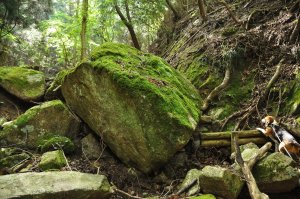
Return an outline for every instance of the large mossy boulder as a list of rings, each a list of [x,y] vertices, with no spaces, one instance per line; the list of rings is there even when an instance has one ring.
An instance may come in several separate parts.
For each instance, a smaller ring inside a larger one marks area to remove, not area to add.
[[[71,171],[66,171],[64,172],[60,171],[58,172],[26,173],[14,174],[10,175],[0,176],[0,194],[1,198],[21,198],[56,199],[67,199],[65,198],[80,199],[84,198],[87,199],[102,199],[109,198],[112,192],[112,188],[109,183],[106,177],[102,175],[85,174],[83,173]]]
[[[200,116],[199,109],[200,99],[197,91],[192,84],[183,77],[163,60],[160,58],[147,53],[144,53],[126,45],[110,43],[106,43],[98,48],[93,52],[91,63],[84,63],[78,66],[75,71],[69,74],[64,80],[62,87],[62,92],[67,103],[91,128],[94,131],[103,138],[105,142],[111,149],[121,160],[129,165],[133,166],[144,172],[148,172],[161,166],[169,160],[175,152],[182,148],[188,141],[192,133],[196,126]]]
[[[45,75],[41,72],[34,70],[29,69],[22,67],[0,67],[0,86],[4,88],[6,91],[19,98],[26,101],[34,101],[38,100],[44,95],[45,89]]]
[[[42,140],[49,139],[59,135],[66,136],[71,138],[75,138],[78,131],[79,131],[80,121],[69,110],[60,100],[53,100],[31,108],[14,120],[4,125],[4,129],[0,133],[0,145],[12,144],[26,146],[30,148],[37,148]]]
[[[299,171],[295,167],[295,163],[293,160],[282,153],[272,153],[258,162],[254,167],[252,172],[261,191],[268,193],[277,193],[288,192],[299,186]]]

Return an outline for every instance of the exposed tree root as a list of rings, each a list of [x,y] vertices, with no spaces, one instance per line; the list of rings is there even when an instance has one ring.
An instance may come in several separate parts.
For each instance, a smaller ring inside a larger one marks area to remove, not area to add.
[[[205,100],[201,109],[202,111],[206,111],[208,108],[210,102],[216,97],[217,97],[220,92],[227,87],[231,77],[231,68],[229,65],[226,69],[225,75],[223,80],[221,84],[212,90],[212,91]]]

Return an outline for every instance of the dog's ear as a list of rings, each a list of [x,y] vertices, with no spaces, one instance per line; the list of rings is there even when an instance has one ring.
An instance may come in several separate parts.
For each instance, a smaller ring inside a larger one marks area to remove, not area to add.
[[[277,125],[278,125],[278,123],[273,116],[266,116],[266,117],[262,119],[262,122],[265,127],[266,127],[272,124]]]

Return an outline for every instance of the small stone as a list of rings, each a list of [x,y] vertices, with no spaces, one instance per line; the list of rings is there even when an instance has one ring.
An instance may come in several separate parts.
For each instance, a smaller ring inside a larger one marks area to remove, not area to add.
[[[55,151],[47,152],[42,155],[41,160],[38,166],[39,166],[40,169],[44,171],[49,170],[61,169],[62,167],[66,166],[67,163],[65,158],[64,157],[63,153],[61,150],[57,150]]]

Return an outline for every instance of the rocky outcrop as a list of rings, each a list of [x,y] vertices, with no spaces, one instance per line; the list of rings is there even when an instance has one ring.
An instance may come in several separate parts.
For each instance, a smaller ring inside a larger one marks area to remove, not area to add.
[[[72,198],[73,199],[80,199],[84,198],[89,199],[102,199],[109,198],[110,194],[112,193],[112,189],[108,182],[106,177],[102,175],[98,175],[88,174],[70,171],[63,172],[53,172],[31,173],[14,174],[10,175],[0,176],[0,194],[1,198],[28,198],[51,199],[55,198],[58,199]]]
[[[33,70],[21,67],[0,67],[0,86],[4,88],[6,91],[19,98],[26,101],[34,101],[38,100],[44,95],[45,89],[45,77],[43,73],[38,71]]]
[[[36,148],[40,146],[38,141],[55,136],[61,135],[73,138],[75,137],[79,129],[80,122],[78,120],[68,109],[60,100],[56,100],[54,101],[49,101],[37,106],[31,108],[21,115],[16,119],[10,122],[5,124],[3,129],[0,133],[0,145],[13,144],[17,145],[26,146],[30,148]]]
[[[84,63],[78,66],[75,71],[65,77],[62,87],[62,92],[67,103],[91,128],[94,131],[103,138],[105,142],[110,148],[122,161],[131,166],[133,166],[144,172],[148,172],[161,166],[169,160],[175,152],[182,148],[189,140],[196,126],[200,116],[199,109],[199,103],[200,101],[197,90],[184,78],[163,60],[155,56],[145,53],[139,51],[134,48],[120,44],[106,43],[94,51],[91,63]]]

